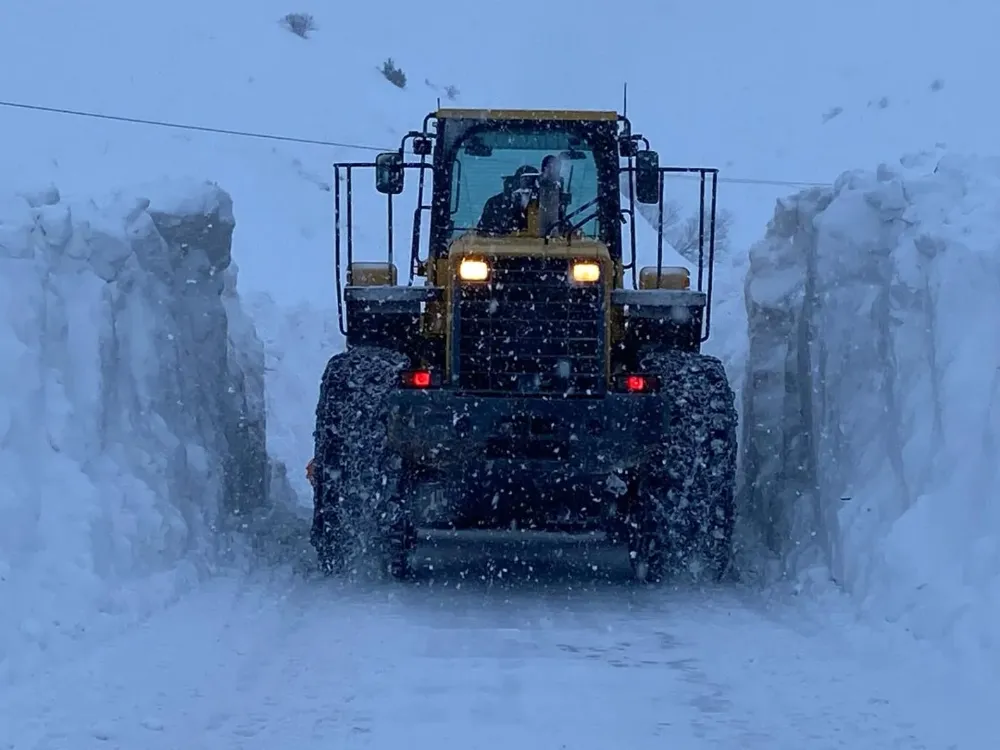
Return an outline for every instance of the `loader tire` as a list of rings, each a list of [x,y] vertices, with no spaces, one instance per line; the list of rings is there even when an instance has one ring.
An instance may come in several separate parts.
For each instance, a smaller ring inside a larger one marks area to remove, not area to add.
[[[406,365],[406,358],[399,353],[375,347],[355,347],[331,357],[324,372],[317,406],[314,436],[314,513],[311,538],[321,570],[327,574],[356,572],[365,563],[374,563],[393,572],[399,568],[394,552],[399,545],[395,538],[406,525],[395,498],[401,475],[402,461],[389,445],[387,435],[388,399],[397,382],[399,370]]]
[[[629,552],[636,578],[645,581],[659,581],[666,573],[687,571],[721,581],[731,564],[734,519],[737,448],[737,418],[733,393],[722,364],[717,358],[697,353],[673,352],[649,355],[642,364],[642,371],[659,376],[662,397],[668,399],[668,416],[662,443],[652,451],[635,483],[629,527]]]

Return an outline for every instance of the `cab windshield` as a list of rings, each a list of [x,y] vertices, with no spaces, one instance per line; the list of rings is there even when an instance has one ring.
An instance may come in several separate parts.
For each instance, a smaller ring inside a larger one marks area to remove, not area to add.
[[[450,240],[467,232],[492,235],[503,235],[525,230],[527,225],[527,206],[534,201],[543,216],[540,230],[542,234],[564,234],[568,231],[579,237],[600,238],[601,230],[597,199],[599,190],[598,170],[592,148],[577,134],[548,124],[544,127],[509,129],[502,124],[470,128],[453,151],[450,193]]]

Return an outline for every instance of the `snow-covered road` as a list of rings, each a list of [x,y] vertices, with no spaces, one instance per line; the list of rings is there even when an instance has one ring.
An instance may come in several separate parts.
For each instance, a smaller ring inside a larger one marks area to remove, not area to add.
[[[993,695],[978,693],[930,664],[913,644],[839,624],[829,608],[822,621],[797,605],[766,603],[760,594],[735,587],[639,589],[625,575],[592,573],[585,555],[573,550],[561,559],[487,583],[477,575],[466,576],[445,556],[414,583],[351,584],[279,573],[217,580],[145,624],[61,667],[0,691],[0,747],[21,750],[293,748],[464,748],[537,750],[630,748],[817,748],[888,749],[991,748],[1000,728]]]

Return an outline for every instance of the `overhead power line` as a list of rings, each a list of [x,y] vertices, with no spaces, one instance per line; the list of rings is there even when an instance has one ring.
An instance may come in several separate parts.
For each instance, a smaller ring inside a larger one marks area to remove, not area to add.
[[[763,185],[790,187],[830,187],[831,183],[808,182],[750,178],[726,177],[721,175],[718,179],[720,183]],[[664,176],[668,179],[686,179],[690,180],[699,179],[698,175],[686,174],[668,174]]]
[[[164,121],[75,110],[5,101],[0,101],[0,106],[11,108],[133,124],[137,124],[172,129],[269,140],[301,144],[381,152],[389,149],[365,145],[256,132],[186,124]]]
[[[177,130],[230,136],[360,151],[381,152],[393,150],[392,148],[347,142],[282,135],[278,134],[195,125],[129,116],[105,114],[96,112],[0,100],[0,107],[45,113]],[[737,184],[765,185],[789,187],[820,187],[830,185],[827,183],[731,177],[720,176],[718,181]],[[674,175],[673,177],[696,179],[693,175]]]

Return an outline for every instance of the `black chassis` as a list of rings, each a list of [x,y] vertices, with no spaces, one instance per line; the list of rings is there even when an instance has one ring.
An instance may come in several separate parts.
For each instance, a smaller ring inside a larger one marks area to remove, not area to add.
[[[632,394],[610,392],[597,397],[495,396],[462,393],[454,389],[414,390],[402,388],[390,393],[388,431],[390,444],[401,455],[414,484],[403,496],[414,525],[423,528],[531,529],[549,531],[615,530],[624,520],[632,483],[669,423],[669,402],[656,393]]]

